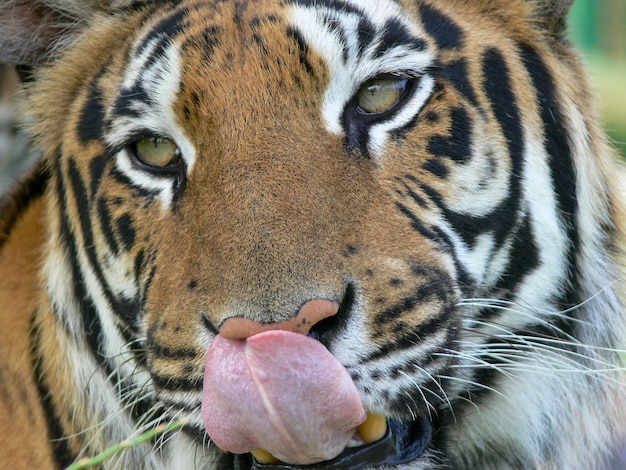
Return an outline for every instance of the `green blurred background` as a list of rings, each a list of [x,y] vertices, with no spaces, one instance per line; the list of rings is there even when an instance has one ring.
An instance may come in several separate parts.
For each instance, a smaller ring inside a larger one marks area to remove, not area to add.
[[[570,30],[572,39],[582,50],[591,70],[592,80],[599,92],[603,120],[606,131],[614,145],[626,160],[626,0],[575,0],[570,17]]]

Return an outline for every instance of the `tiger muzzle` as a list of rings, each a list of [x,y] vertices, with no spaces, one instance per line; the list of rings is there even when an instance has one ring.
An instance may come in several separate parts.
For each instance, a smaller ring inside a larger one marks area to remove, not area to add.
[[[224,323],[207,354],[203,393],[202,414],[207,432],[217,446],[235,455],[235,467],[250,469],[344,469],[373,468],[382,465],[395,465],[414,460],[424,451],[431,439],[431,424],[425,419],[404,423],[368,413],[363,407],[359,393],[347,370],[320,342],[306,335],[312,325],[338,312],[339,304],[324,300],[314,300],[306,303],[292,320],[278,324],[263,325],[241,318],[231,318]]]

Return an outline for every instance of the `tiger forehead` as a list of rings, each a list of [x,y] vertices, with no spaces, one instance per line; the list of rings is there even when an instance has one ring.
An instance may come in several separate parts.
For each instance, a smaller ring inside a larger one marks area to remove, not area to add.
[[[158,13],[148,11],[143,30],[136,39],[131,52],[132,56],[141,55],[152,42],[167,38],[166,42],[180,44],[180,50],[183,54],[192,49],[202,49],[204,53],[200,58],[199,66],[219,60],[222,51],[232,63],[238,54],[257,57],[269,56],[272,52],[284,56],[294,52],[285,48],[286,44],[295,40],[300,48],[300,55],[311,47],[329,63],[339,56],[339,60],[356,60],[378,58],[394,49],[402,50],[405,54],[427,49],[429,40],[418,20],[409,20],[403,5],[387,0],[373,0],[368,2],[327,0],[321,1],[300,0],[282,1],[267,0],[263,1],[211,2],[185,2],[160,9]],[[446,23],[435,26],[448,28],[447,36],[452,36],[459,28]],[[361,48],[369,49],[368,54],[364,54]]]
[[[135,41],[131,51],[134,62],[126,73],[126,84],[132,84],[138,77],[134,70],[146,69],[152,65],[148,56],[157,57],[164,54],[169,44],[177,44],[182,60],[181,98],[188,104],[181,110],[188,118],[204,97],[218,98],[229,88],[233,94],[242,91],[255,96],[255,90],[264,90],[274,103],[279,96],[284,101],[290,100],[287,95],[271,93],[270,88],[279,91],[296,88],[298,96],[318,96],[320,91],[330,86],[326,96],[336,97],[332,85],[343,90],[338,101],[344,101],[360,84],[380,74],[399,72],[417,76],[430,66],[433,60],[428,39],[418,21],[408,19],[400,4],[386,0],[378,0],[367,2],[293,0],[289,2],[270,1],[259,2],[188,2],[162,11],[159,19],[151,18]],[[307,99],[305,105],[317,104]]]

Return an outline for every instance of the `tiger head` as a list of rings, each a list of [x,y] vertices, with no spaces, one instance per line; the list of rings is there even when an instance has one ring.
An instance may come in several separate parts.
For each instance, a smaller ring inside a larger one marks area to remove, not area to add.
[[[41,340],[61,345],[60,352],[41,355],[47,370],[63,370],[65,397],[53,399],[62,415],[71,456],[83,455],[153,425],[184,417],[183,432],[157,442],[159,453],[140,447],[120,456],[117,464],[153,468],[202,468],[212,462],[219,468],[287,468],[313,464],[320,468],[528,467],[537,463],[571,469],[596,460],[615,431],[618,402],[609,387],[623,308],[617,294],[616,198],[608,149],[597,127],[584,74],[564,35],[567,1],[300,0],[226,1],[54,1],[33,9],[18,2],[0,8],[4,17],[40,11],[40,32],[54,47],[19,44],[37,62],[25,101],[26,121],[41,153],[47,181],[42,301],[37,324]],[[585,451],[574,450],[585,434]]]

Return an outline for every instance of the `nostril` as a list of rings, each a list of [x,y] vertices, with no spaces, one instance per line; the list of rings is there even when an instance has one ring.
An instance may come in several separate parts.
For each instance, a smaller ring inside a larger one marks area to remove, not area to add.
[[[340,333],[346,322],[349,314],[354,307],[355,297],[355,287],[350,283],[347,287],[341,303],[339,306],[338,312],[334,315],[326,318],[311,327],[308,336],[319,341],[328,346],[329,343],[333,336]]]
[[[339,309],[339,304],[333,301],[324,299],[315,299],[306,302],[300,309],[295,317],[283,322],[265,323],[258,322],[242,317],[234,317],[226,319],[219,329],[220,335],[227,339],[245,339],[256,334],[266,331],[275,330],[285,330],[306,335],[314,325],[326,319],[335,315]]]
[[[324,299],[316,299],[307,302],[302,306],[295,319],[302,325],[302,333],[307,334],[311,328],[323,321],[336,315],[340,307],[338,303],[336,302]]]

